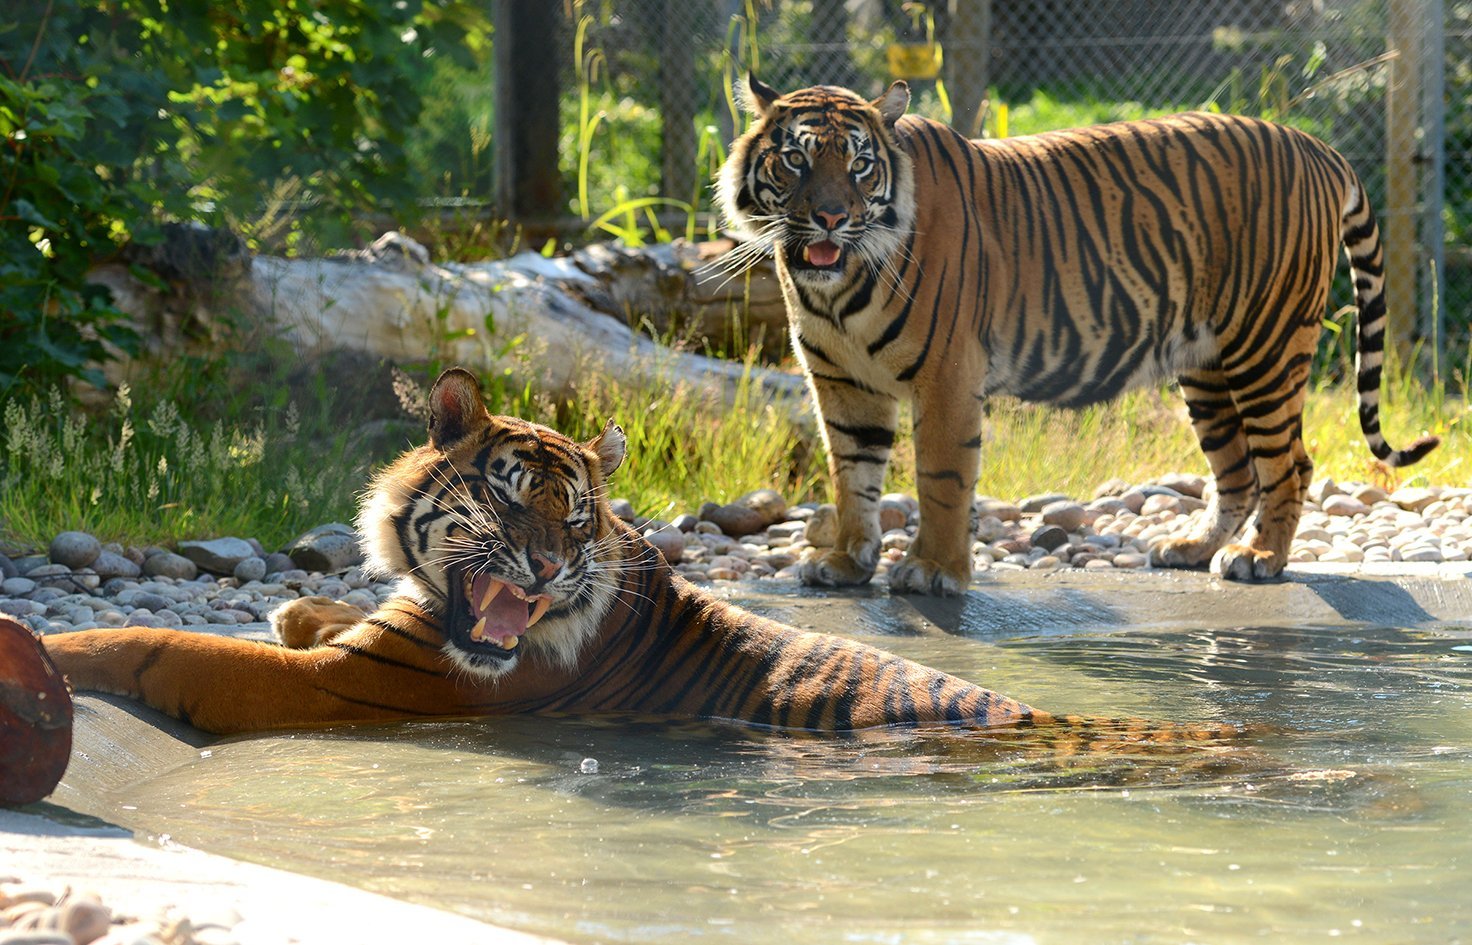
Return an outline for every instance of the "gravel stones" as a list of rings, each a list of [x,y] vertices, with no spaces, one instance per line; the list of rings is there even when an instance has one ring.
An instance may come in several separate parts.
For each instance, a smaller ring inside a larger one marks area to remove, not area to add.
[[[1437,494],[1430,489],[1424,488],[1402,488],[1397,490],[1388,497],[1389,501],[1407,511],[1420,512],[1437,500]]]
[[[772,489],[762,489],[750,492],[727,504],[704,503],[698,514],[700,520],[714,523],[726,536],[741,537],[764,531],[768,526],[782,520],[787,510],[786,500]]]
[[[59,891],[43,886],[24,884],[16,877],[0,875],[0,945],[174,945],[234,945],[243,940],[259,941],[260,935],[236,935],[235,928],[246,929],[239,914],[229,910],[210,918],[188,917],[172,906],[147,919],[131,918],[125,902],[117,915],[98,894],[61,887]]]
[[[999,518],[991,515],[985,515],[978,519],[975,532],[975,536],[978,541],[988,544],[1001,540],[1011,534],[1011,528]]]
[[[215,574],[224,575],[233,574],[235,568],[242,560],[255,555],[255,550],[249,542],[234,536],[201,541],[180,541],[177,548],[179,554],[194,562],[199,569]]]
[[[301,561],[277,552],[262,556],[255,547],[225,575],[196,578],[200,570],[192,560],[166,550],[104,547],[89,567],[71,568],[36,555],[15,558],[16,576],[0,579],[0,611],[42,633],[107,626],[242,626],[263,633],[265,617],[287,600],[321,594],[371,609],[393,592],[393,581],[375,581],[350,562],[361,558],[356,535],[347,525],[330,524],[306,533],[293,547]],[[1159,540],[1186,536],[1198,528],[1206,500],[1191,495],[1193,484],[1164,476],[1152,484],[1106,484],[1113,494],[1084,503],[1045,496],[1014,502],[992,498],[978,499],[972,561],[977,571],[1148,569],[1148,549]],[[1318,491],[1320,501],[1307,501],[1289,560],[1372,570],[1401,562],[1444,563],[1472,560],[1472,489],[1431,487],[1388,494],[1365,484],[1344,483]],[[837,509],[832,504],[788,506],[768,490],[759,490],[725,506],[708,504],[705,519],[686,513],[666,522],[635,517],[641,533],[677,571],[692,581],[796,580],[801,564],[837,542]],[[876,580],[881,583],[915,540],[918,503],[910,496],[886,493]],[[733,533],[726,530],[711,511],[735,507],[749,524]],[[325,543],[345,553],[338,557],[309,558],[301,546]],[[142,569],[129,569],[136,559],[144,560]]]
[[[755,510],[733,503],[722,505],[711,503],[705,503],[698,513],[701,520],[716,525],[722,533],[735,537],[749,535],[764,530],[767,524],[762,515]]]
[[[181,580],[193,580],[198,574],[198,566],[188,558],[169,552],[160,552],[147,558],[142,567],[143,575],[154,577],[165,577]]]
[[[1068,532],[1061,527],[1049,524],[1035,530],[1031,536],[1031,544],[1046,551],[1052,551],[1067,543],[1069,539]]]
[[[1040,510],[1043,522],[1049,525],[1056,526],[1066,532],[1075,531],[1085,523],[1086,509],[1079,503],[1067,500],[1051,502]]]
[[[123,554],[104,549],[101,553],[91,564],[91,569],[99,575],[104,581],[113,578],[138,578],[141,574],[141,566]]]
[[[984,496],[977,499],[974,505],[975,511],[979,517],[993,517],[1004,522],[1015,522],[1021,519],[1023,512],[1015,503],[991,497]]]
[[[50,563],[47,557],[39,555],[28,555],[13,559],[12,563],[16,570],[17,575],[22,576],[26,576],[33,568],[44,566]]]
[[[273,552],[264,556],[267,574],[278,573],[296,568],[295,562],[286,554],[279,552]]]
[[[103,551],[99,540],[86,532],[76,531],[68,531],[58,534],[49,545],[49,558],[52,563],[70,568],[89,567]]]
[[[784,497],[772,489],[760,489],[745,494],[736,500],[735,504],[748,508],[757,513],[763,520],[762,529],[783,520],[787,510],[787,503]]]
[[[309,571],[332,572],[341,571],[363,562],[364,558],[359,535],[350,527],[341,523],[331,523],[313,529],[300,536],[288,547],[287,554],[297,568]]]
[[[267,572],[267,563],[263,557],[253,555],[240,561],[233,570],[233,576],[242,583],[262,580]]]
[[[1353,516],[1364,515],[1370,511],[1371,506],[1352,496],[1344,494],[1338,494],[1329,496],[1322,501],[1322,509],[1325,514],[1335,516]]]
[[[1211,485],[1201,477],[1181,474],[1134,486],[1121,480],[1100,487],[1101,496],[1085,504],[1044,494],[1012,502],[993,498],[978,498],[973,560],[975,570],[1149,569],[1149,550],[1158,540],[1185,537],[1195,531],[1212,497]],[[1397,562],[1454,562],[1472,559],[1472,490],[1430,487],[1431,501],[1413,512],[1385,498],[1358,514],[1330,514],[1335,510],[1358,512],[1336,497],[1375,496],[1370,487],[1349,483],[1327,487],[1319,493],[1328,509],[1310,500],[1305,506],[1299,535],[1290,552],[1290,561],[1340,563],[1348,567]],[[692,580],[750,580],[768,576],[796,579],[798,565],[836,542],[837,517],[834,506],[817,506],[809,516],[801,506],[788,511],[788,521],[716,547],[690,540],[678,569]],[[904,528],[883,528],[876,580],[882,583],[886,573],[912,543],[916,527],[908,520]],[[694,537],[709,533],[711,542],[725,542],[712,522],[701,521]],[[891,494],[884,496],[898,512],[906,497]],[[731,565],[732,556],[752,563],[745,571]],[[796,527],[806,514],[806,529]],[[1409,497],[1420,506],[1421,497]]]
[[[1072,497],[1059,493],[1047,493],[1027,497],[1020,500],[1016,505],[1023,514],[1035,514],[1040,513],[1049,505],[1054,503],[1072,501]]]
[[[1350,494],[1359,501],[1371,506],[1388,500],[1390,496],[1386,490],[1372,484],[1361,484],[1352,489]]]
[[[838,524],[836,504],[826,503],[819,506],[808,519],[806,523],[806,539],[810,545],[820,548],[832,547],[836,541]]]
[[[3,554],[0,554],[0,580],[10,579],[19,576],[19,572],[15,565],[10,558]]]
[[[1197,499],[1202,499],[1205,491],[1206,481],[1202,476],[1179,473],[1172,473],[1160,477],[1155,480],[1155,485],[1170,489],[1182,496]]]
[[[663,525],[663,527],[647,527],[643,533],[644,537],[661,553],[667,563],[675,566],[681,561],[686,545],[686,537],[684,533],[670,525]]]

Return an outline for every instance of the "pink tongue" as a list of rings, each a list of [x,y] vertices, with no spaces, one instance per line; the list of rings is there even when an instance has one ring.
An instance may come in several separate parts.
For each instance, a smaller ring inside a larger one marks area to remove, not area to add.
[[[807,248],[808,261],[814,266],[827,266],[832,265],[839,259],[840,249],[834,242],[825,240],[811,244]]]
[[[485,574],[475,577],[472,586],[472,608],[477,619],[483,617],[487,620],[486,635],[497,641],[507,635],[520,636],[526,632],[529,612],[527,603],[517,598],[507,589],[502,588],[488,608],[481,610],[478,603],[483,598],[493,579]]]

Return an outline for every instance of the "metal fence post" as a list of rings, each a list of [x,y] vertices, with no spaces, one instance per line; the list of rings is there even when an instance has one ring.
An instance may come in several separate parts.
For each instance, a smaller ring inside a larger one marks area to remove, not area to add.
[[[660,54],[661,174],[661,191],[664,195],[688,201],[696,195],[697,180],[695,123],[695,102],[690,93],[695,84],[695,50],[688,17],[677,15],[687,0],[663,0],[664,26],[659,41]]]
[[[982,107],[987,95],[992,18],[992,0],[951,0],[950,17],[950,42],[944,52],[947,78],[952,106],[952,126],[965,136],[975,138],[981,135]]]
[[[1418,279],[1416,236],[1416,206],[1419,195],[1416,132],[1422,99],[1421,84],[1422,0],[1388,0],[1387,45],[1395,55],[1390,66],[1386,98],[1386,129],[1385,156],[1387,172],[1386,203],[1382,212],[1389,342],[1404,366],[1408,362],[1417,328],[1416,286]]]
[[[1423,71],[1422,138],[1419,156],[1423,162],[1421,233],[1425,259],[1421,275],[1422,322],[1434,341],[1433,358],[1438,372],[1445,351],[1446,307],[1448,301],[1444,292],[1446,243],[1444,216],[1446,189],[1445,59],[1446,48],[1444,0],[1424,0],[1423,19]]]
[[[558,57],[556,38],[561,3],[530,3],[517,0],[498,0],[493,9],[496,49],[494,66],[495,100],[494,138],[496,200],[500,213],[519,221],[535,220],[545,222],[558,216],[561,202],[561,182],[558,161],[560,83],[557,70],[545,68]]]

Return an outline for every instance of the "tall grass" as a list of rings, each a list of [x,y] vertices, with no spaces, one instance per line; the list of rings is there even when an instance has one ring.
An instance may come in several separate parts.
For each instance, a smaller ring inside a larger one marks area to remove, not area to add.
[[[988,407],[978,492],[1005,498],[1055,491],[1087,499],[1101,482],[1116,477],[1139,483],[1172,471],[1210,475],[1178,394],[1172,391],[1134,391],[1112,402],[1075,411],[999,400]],[[1303,439],[1315,466],[1314,478],[1371,482],[1387,487],[1428,484],[1462,486],[1472,480],[1472,415],[1465,398],[1420,385],[1410,373],[1388,372],[1381,404],[1382,425],[1393,446],[1404,446],[1425,432],[1442,436],[1442,445],[1415,466],[1393,470],[1376,461],[1366,445],[1357,420],[1357,395],[1352,385],[1318,386],[1309,393],[1304,415]],[[891,489],[913,491],[913,479],[907,468],[913,448],[907,438],[896,446],[901,468],[891,470]]]
[[[59,531],[79,527],[107,540],[165,544],[182,538],[239,535],[276,548],[314,524],[349,519],[373,464],[390,457],[368,455],[327,415],[303,423],[290,408],[280,422],[191,420],[174,399],[140,409],[124,387],[108,413],[92,419],[69,413],[60,397],[7,404],[0,468],[0,537],[40,547]],[[729,403],[696,386],[660,379],[632,380],[593,373],[573,396],[556,400],[499,376],[486,379],[491,409],[541,422],[583,441],[596,435],[610,417],[622,426],[629,440],[628,458],[613,480],[612,494],[630,499],[641,514],[668,517],[759,488],[774,488],[793,502],[832,499],[822,450],[800,405],[771,400],[748,376]],[[1177,393],[1147,389],[1077,412],[998,399],[988,404],[978,492],[1009,499],[1055,491],[1087,499],[1101,481],[1117,476],[1136,483],[1173,471],[1208,473]],[[1408,372],[1388,372],[1381,417],[1392,443],[1402,444],[1427,431],[1443,436],[1443,445],[1414,468],[1389,470],[1374,461],[1359,432],[1353,387],[1320,387],[1309,394],[1303,436],[1316,465],[1316,478],[1370,481],[1389,487],[1405,484],[1465,485],[1472,477],[1472,417],[1465,400],[1419,385]],[[892,460],[888,489],[914,494],[914,442],[903,427]],[[198,405],[201,391],[179,402]]]
[[[126,385],[119,390],[111,410],[97,418],[71,412],[59,394],[27,402],[12,400],[4,406],[4,455],[0,465],[0,530],[8,539],[39,547],[61,530],[82,529],[104,540],[162,544],[183,538],[231,535],[257,538],[268,548],[277,548],[308,527],[349,517],[368,466],[348,455],[346,439],[304,437],[295,409],[288,409],[280,424],[202,423],[188,421],[175,401],[163,400],[147,412],[135,406]]]
[[[821,446],[813,441],[811,427],[801,418],[798,405],[770,399],[747,373],[728,404],[710,392],[688,384],[663,381],[631,381],[596,375],[585,381],[577,395],[558,404],[540,421],[584,441],[598,433],[609,418],[620,424],[628,439],[628,459],[612,480],[612,494],[628,498],[642,514],[659,517],[696,510],[703,501],[725,502],[754,489],[771,488],[796,501],[814,497],[826,475]]]

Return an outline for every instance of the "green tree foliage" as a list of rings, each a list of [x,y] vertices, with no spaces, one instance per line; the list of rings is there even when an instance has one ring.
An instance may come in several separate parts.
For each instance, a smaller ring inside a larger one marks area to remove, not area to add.
[[[116,254],[126,243],[155,241],[160,224],[174,220],[233,225],[251,235],[251,224],[269,213],[270,194],[291,193],[296,207],[313,207],[309,225],[294,217],[291,224],[340,240],[351,227],[351,214],[371,205],[407,215],[417,190],[406,165],[403,143],[422,107],[417,91],[437,56],[472,64],[489,33],[483,10],[473,3],[446,0],[26,0],[18,23],[0,27],[0,381],[0,400],[21,388],[40,388],[67,376],[97,381],[87,366],[105,355],[105,342],[125,346],[131,342],[103,291],[83,279],[90,264]]]

